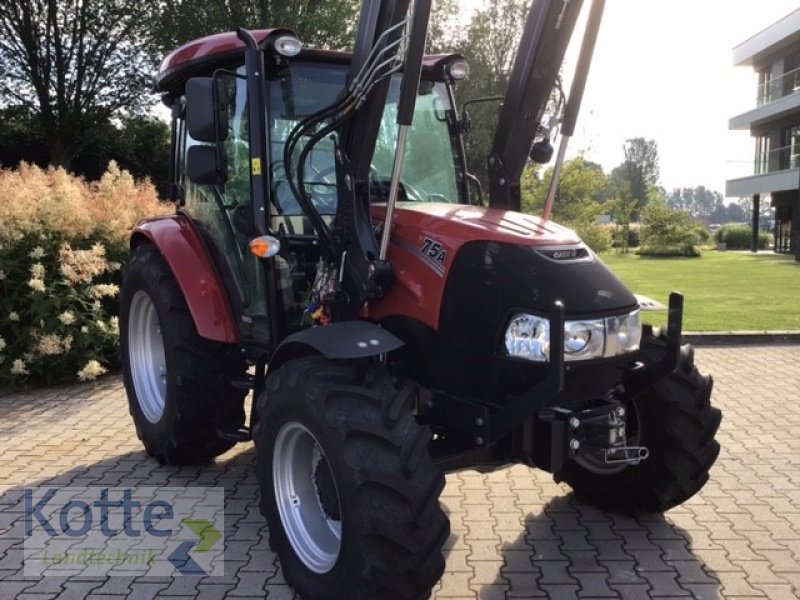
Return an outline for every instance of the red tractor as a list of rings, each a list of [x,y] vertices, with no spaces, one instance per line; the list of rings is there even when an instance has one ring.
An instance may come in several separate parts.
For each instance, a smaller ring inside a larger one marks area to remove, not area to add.
[[[125,384],[136,429],[147,451],[163,464],[207,462],[243,440],[255,441],[261,507],[287,580],[306,598],[425,598],[444,571],[443,547],[450,525],[439,503],[445,472],[467,469],[491,470],[517,462],[543,469],[572,486],[579,498],[610,510],[662,512],[687,500],[703,486],[720,449],[714,438],[722,414],[710,404],[712,380],[695,369],[691,348],[680,345],[682,297],[671,295],[667,328],[641,326],[638,300],[571,231],[546,220],[520,213],[520,177],[527,160],[550,160],[550,123],[559,122],[564,140],[572,131],[604,3],[594,0],[570,100],[552,102],[559,69],[582,4],[576,0],[537,0],[531,7],[500,114],[488,170],[488,208],[465,159],[466,120],[458,114],[453,90],[469,69],[460,55],[423,56],[430,0],[364,0],[353,53],[306,49],[291,31],[278,29],[219,34],[188,43],[164,59],[156,84],[172,114],[172,198],[178,205],[175,215],[143,221],[133,233],[122,293],[121,325]],[[244,399],[253,391],[253,410],[246,424]]]

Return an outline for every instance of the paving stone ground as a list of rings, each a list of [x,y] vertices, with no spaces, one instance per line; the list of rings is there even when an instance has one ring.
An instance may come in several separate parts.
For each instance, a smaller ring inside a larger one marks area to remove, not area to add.
[[[709,482],[698,496],[663,516],[647,516],[636,519],[601,512],[576,500],[565,486],[555,484],[548,474],[519,466],[486,475],[469,472],[449,475],[442,499],[452,520],[452,535],[446,546],[447,571],[433,592],[436,599],[563,598],[704,598],[752,598],[795,599],[800,597],[800,345],[708,347],[697,350],[698,365],[716,378],[715,401],[725,414],[718,438],[723,448]],[[94,384],[37,390],[0,396],[0,598],[49,599],[251,598],[294,599],[267,544],[267,527],[258,513],[253,446],[241,444],[209,466],[183,468],[160,467],[145,455],[135,435],[120,378],[114,375]],[[21,499],[25,486],[51,485],[156,486],[217,485],[226,489],[226,577],[104,578],[23,577]]]

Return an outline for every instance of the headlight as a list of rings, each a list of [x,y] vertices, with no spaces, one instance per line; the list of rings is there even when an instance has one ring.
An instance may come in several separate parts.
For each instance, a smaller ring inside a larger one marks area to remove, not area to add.
[[[507,351],[510,355],[541,362],[548,360],[549,352],[549,320],[533,315],[523,313],[517,315],[512,318],[505,335],[505,343]]]
[[[566,321],[564,329],[564,351],[566,360],[577,360],[595,358],[603,355],[605,344],[605,332],[603,320],[593,320],[591,321]]]
[[[593,320],[567,321],[564,328],[564,356],[566,361],[584,360],[621,355],[638,350],[641,334],[638,309],[629,314]],[[550,339],[550,325],[548,319],[527,313],[520,313],[513,316],[505,333],[505,348],[508,355],[539,362],[549,361]]]
[[[609,334],[609,339],[616,341],[616,348],[611,348],[613,355],[622,354],[638,350],[641,339],[640,310],[636,310],[629,314],[606,319],[607,327]]]

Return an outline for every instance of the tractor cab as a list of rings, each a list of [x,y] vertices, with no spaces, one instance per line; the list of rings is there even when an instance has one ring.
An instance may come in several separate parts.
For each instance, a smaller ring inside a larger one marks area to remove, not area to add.
[[[319,275],[320,241],[310,215],[300,205],[286,169],[287,140],[300,121],[333,105],[347,87],[351,58],[350,53],[300,48],[299,41],[285,30],[263,30],[251,32],[265,58],[263,104],[268,162],[257,166],[251,160],[251,132],[245,45],[234,32],[206,37],[178,48],[163,61],[155,85],[172,112],[172,198],[197,226],[225,282],[225,288],[242,336],[265,345],[311,323],[307,310],[312,286]],[[399,202],[465,204],[470,202],[465,159],[453,93],[454,84],[468,74],[465,59],[455,55],[425,56],[412,127],[407,140],[405,165],[400,180]],[[304,164],[303,183],[314,210],[330,228],[337,214],[337,131],[314,143]],[[372,203],[387,202],[398,132],[397,113],[401,74],[392,75],[369,169],[369,198]],[[277,288],[281,315],[276,319],[278,334],[270,328],[269,297],[259,258],[250,251],[250,243],[259,232],[270,232],[279,239],[284,248],[277,260]],[[263,172],[266,186],[262,204],[251,192],[251,177],[257,169]],[[208,131],[192,132],[192,121],[205,121]],[[197,86],[197,77],[214,85]],[[295,161],[299,149],[287,158]]]

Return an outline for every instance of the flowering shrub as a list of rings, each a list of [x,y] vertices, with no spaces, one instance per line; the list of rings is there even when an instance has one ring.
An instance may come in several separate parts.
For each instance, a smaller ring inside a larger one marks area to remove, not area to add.
[[[31,379],[47,383],[62,380],[92,380],[117,363],[119,337],[118,300],[121,266],[127,255],[127,238],[136,221],[146,216],[171,212],[171,207],[160,203],[151,184],[135,182],[129,174],[112,163],[99,182],[89,183],[70,175],[62,169],[43,169],[24,164],[16,171],[0,171],[0,384]]]

